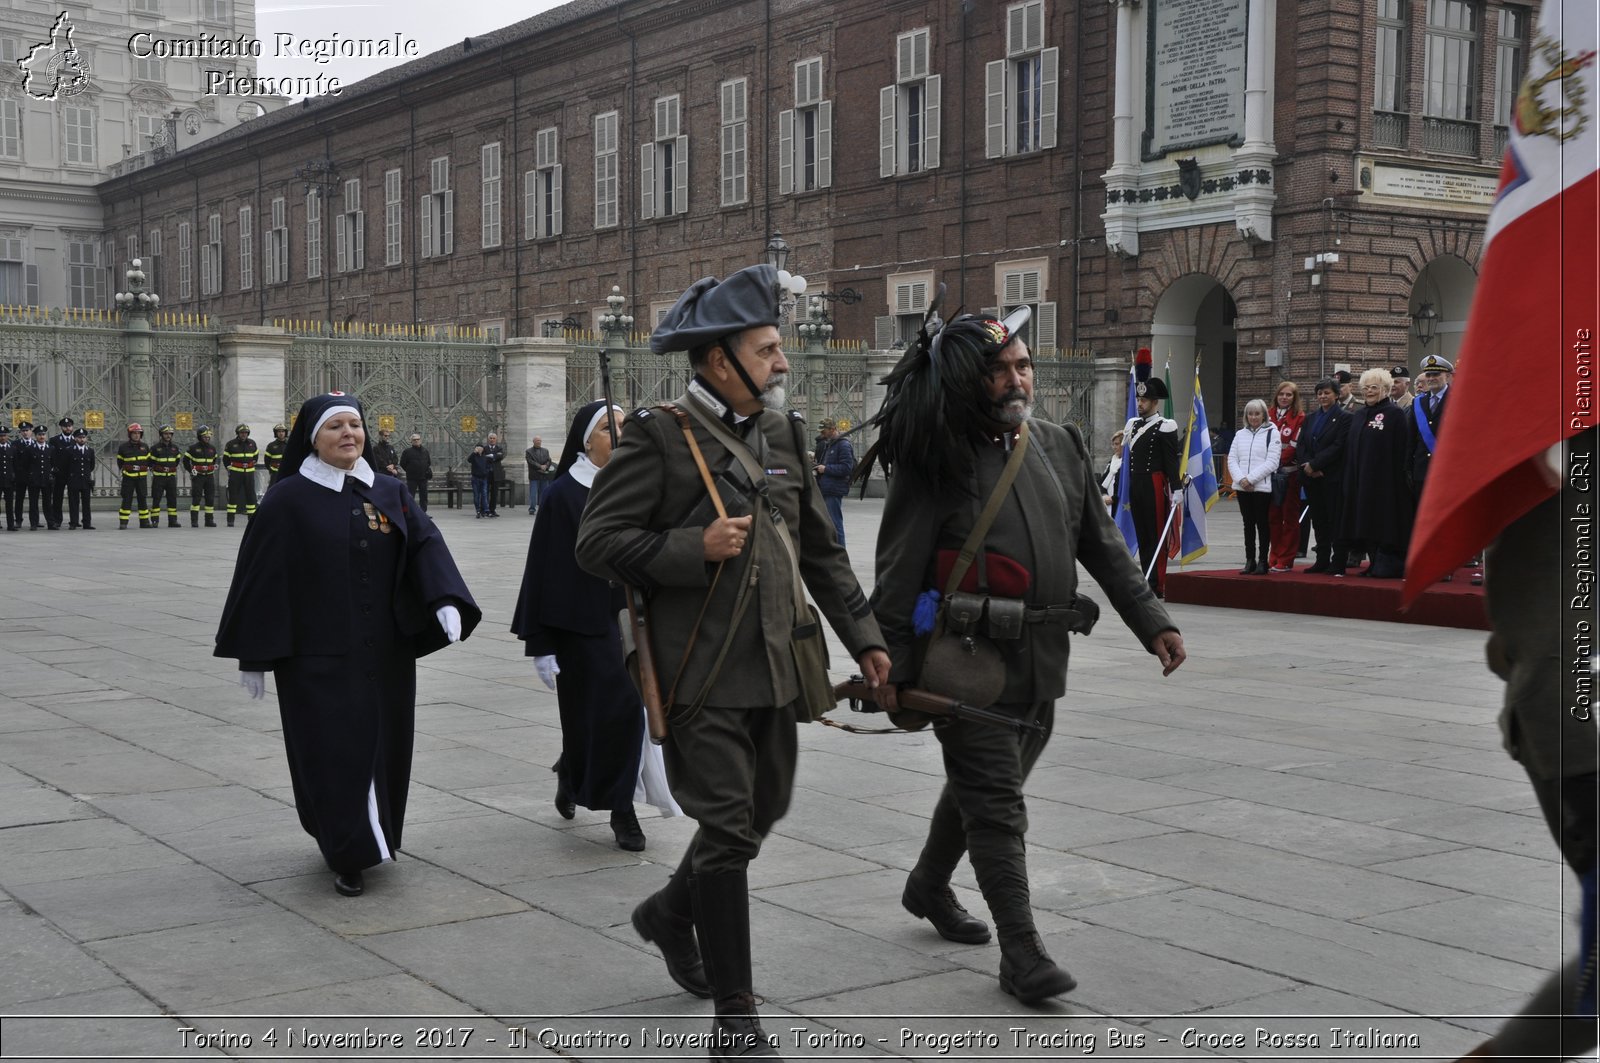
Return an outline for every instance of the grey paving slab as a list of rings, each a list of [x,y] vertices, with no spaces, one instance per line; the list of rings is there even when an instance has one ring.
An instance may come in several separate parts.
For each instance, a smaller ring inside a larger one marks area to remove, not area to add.
[[[1145,936],[1296,981],[1386,1003],[1416,1014],[1449,1014],[1477,1011],[1512,992],[1531,992],[1543,976],[1536,968],[1410,937],[1207,890],[1192,890],[1112,903],[1074,913],[1082,921]]]
[[[218,1011],[260,993],[260,970],[274,971],[273,981],[280,990],[307,989],[395,973],[392,965],[287,911],[275,910],[238,919],[164,930],[94,942],[85,946],[93,955],[167,1006]]]
[[[48,1008],[50,1001],[87,992],[124,988],[125,983],[119,975],[38,916],[10,900],[0,900],[0,933],[7,946],[7,962],[0,965],[0,1013],[27,1013]]]
[[[1325,767],[1315,766],[1299,769],[1297,774],[1370,787],[1376,789],[1429,798],[1453,804],[1512,811],[1534,808],[1537,803],[1526,780],[1508,780],[1412,764],[1396,765],[1392,761],[1376,759],[1349,759]]]
[[[1501,899],[1473,896],[1363,918],[1360,922],[1426,940],[1538,967],[1562,953],[1562,939],[1569,920],[1561,913]]]
[[[153,868],[112,872],[101,871],[64,880],[12,884],[8,887],[15,896],[81,943],[145,932],[241,918],[275,910],[261,895],[205,868],[186,862]]]
[[[540,1010],[556,1013],[572,1013],[645,1000],[660,994],[670,985],[658,959],[646,952],[642,941],[636,949],[543,912],[530,911],[369,937],[362,943],[397,967],[491,1014],[510,1016]],[[508,977],[508,972],[528,972],[530,977]]]
[[[1361,867],[1411,856],[1419,856],[1458,848],[1458,844],[1402,831],[1227,798],[1214,801],[1147,810],[1136,814],[1141,818],[1201,834],[1213,835],[1319,859]]]
[[[1146,780],[1132,780],[1067,764],[1035,769],[1028,781],[1027,792],[1053,801],[1110,813],[1126,813],[1214,799],[1214,795]]]
[[[1435,854],[1370,865],[1372,870],[1456,889],[1469,889],[1476,895],[1515,901],[1521,904],[1553,911],[1571,910],[1576,880],[1554,850],[1542,857],[1522,856],[1470,847],[1461,847]]]
[[[1309,861],[1262,846],[1182,832],[1085,848],[1082,855],[1270,903],[1288,903],[1298,910],[1341,918],[1356,918],[1459,897],[1459,892],[1326,861]]]
[[[179,866],[186,862],[181,854],[121,824],[100,817],[56,823],[14,827],[0,832],[0,859],[7,887],[110,874],[122,871]]]
[[[29,785],[5,788],[0,794],[0,828],[31,825],[94,817],[97,813],[94,808],[82,800],[52,787]]]
[[[406,835],[403,852],[488,885],[498,886],[553,875],[577,874],[589,870],[638,862],[636,856],[585,838],[572,831],[555,829],[515,816],[501,813],[487,816],[478,815],[449,823],[422,824]]]
[[[1412,818],[1455,811],[1455,807],[1443,801],[1312,777],[1298,772],[1280,772],[1241,766],[1226,766],[1171,776],[1161,780],[1167,784],[1219,796],[1259,802],[1298,811],[1379,825],[1404,824]]]
[[[256,883],[251,888],[262,897],[340,936],[355,937],[451,923],[527,910],[528,905],[517,898],[429,864],[402,856],[400,860],[369,872],[365,877],[373,903],[353,903],[333,890],[331,873],[325,872]]]

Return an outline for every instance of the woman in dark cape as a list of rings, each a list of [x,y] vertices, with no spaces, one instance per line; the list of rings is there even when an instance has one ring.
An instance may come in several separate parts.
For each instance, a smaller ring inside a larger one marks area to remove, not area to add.
[[[1405,471],[1409,453],[1410,426],[1407,411],[1389,398],[1391,376],[1383,369],[1369,369],[1361,375],[1358,391],[1365,403],[1352,410],[1345,459],[1345,490],[1341,537],[1346,550],[1368,552],[1372,562],[1362,575],[1380,578],[1402,578],[1413,518],[1412,494]]]
[[[393,858],[401,843],[413,748],[416,659],[469,635],[482,617],[437,529],[427,516],[414,508],[402,481],[376,474],[357,399],[334,393],[307,399],[296,419],[276,485],[245,530],[216,640],[215,656],[239,659],[242,683],[254,698],[264,696],[264,672],[274,673],[297,810],[303,827],[316,839],[341,895],[363,892],[362,870]]]
[[[680,811],[667,793],[656,747],[645,753],[645,722],[640,695],[625,667],[617,617],[624,604],[620,589],[579,568],[574,559],[578,527],[594,477],[609,458],[612,439],[606,404],[597,400],[581,408],[573,420],[555,479],[544,491],[532,535],[512,632],[524,641],[525,655],[533,657],[541,678],[557,691],[564,751],[553,769],[557,774],[556,808],[564,818],[573,819],[576,805],[611,813],[611,827],[621,849],[642,851],[647,843],[633,808],[644,756],[644,798],[670,815]],[[623,411],[612,405],[612,418]]]

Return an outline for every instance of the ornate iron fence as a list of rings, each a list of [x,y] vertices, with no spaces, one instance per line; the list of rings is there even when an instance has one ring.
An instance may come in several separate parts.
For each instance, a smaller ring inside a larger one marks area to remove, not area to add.
[[[285,424],[289,422],[306,396],[336,390],[359,396],[366,410],[369,430],[388,429],[398,450],[413,432],[420,434],[432,457],[436,476],[464,470],[470,449],[492,432],[503,433],[505,386],[499,346],[482,338],[408,331],[325,334],[311,327],[295,336],[285,363]]]
[[[1094,360],[1092,352],[1087,349],[1042,349],[1034,353],[1034,395],[1035,417],[1061,424],[1072,423],[1078,427],[1085,441],[1092,449],[1096,438],[1093,420]]]
[[[12,426],[24,419],[53,426],[65,414],[90,431],[97,456],[95,491],[103,493],[118,490],[115,451],[125,439],[124,426],[129,422],[129,367],[126,334],[116,316],[105,312],[28,307],[0,309],[0,412]],[[151,330],[154,425],[147,425],[146,441],[155,442],[155,426],[165,422],[183,428],[215,418],[218,370],[216,334],[205,320],[158,315]]]

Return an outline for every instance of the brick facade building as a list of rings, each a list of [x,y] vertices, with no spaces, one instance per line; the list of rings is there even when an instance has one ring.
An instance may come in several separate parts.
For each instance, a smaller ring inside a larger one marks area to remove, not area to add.
[[[1498,156],[1507,82],[1527,60],[1528,8],[1460,0],[1146,0],[1146,4],[1055,0],[986,4],[899,0],[864,6],[839,0],[581,0],[266,117],[100,186],[112,238],[162,247],[156,274],[164,305],[246,324],[281,318],[479,326],[504,336],[537,334],[564,319],[590,326],[616,283],[641,323],[653,321],[693,279],[749,264],[780,231],[813,289],[862,297],[830,304],[838,337],[883,347],[905,338],[938,281],[948,284],[947,309],[1034,305],[1036,345],[1118,355],[1152,344],[1184,395],[1197,350],[1214,423],[1285,375],[1307,384],[1336,364],[1377,365],[1421,358],[1411,318],[1427,302],[1440,328],[1431,350],[1451,353],[1471,292]],[[1212,117],[1222,132],[1167,149],[1160,137],[1197,118],[1175,64],[1215,59],[1233,71]],[[1184,16],[1242,32],[1185,45]],[[317,195],[296,172],[331,159]],[[1447,44],[1458,60],[1448,71],[1434,57]]]

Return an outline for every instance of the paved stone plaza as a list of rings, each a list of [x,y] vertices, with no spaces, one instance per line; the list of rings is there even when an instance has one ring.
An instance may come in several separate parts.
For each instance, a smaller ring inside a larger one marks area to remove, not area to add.
[[[1500,751],[1495,718],[1501,687],[1483,665],[1483,632],[1174,606],[1191,659],[1167,681],[1109,609],[1094,637],[1078,639],[1055,734],[1028,786],[1033,895],[1048,948],[1082,983],[1070,997],[1035,1011],[997,989],[998,947],[952,945],[900,910],[899,894],[941,783],[932,735],[860,736],[816,725],[804,728],[796,801],[751,872],[757,992],[787,1058],[1455,1058],[1529,994],[1571,933],[1561,912],[1568,882],[1521,771]],[[210,648],[241,530],[118,530],[107,512],[94,532],[0,534],[0,890],[0,1058],[349,1056],[364,1058],[704,1058],[704,1049],[676,1039],[706,1030],[708,1004],[679,992],[627,923],[631,906],[666,879],[694,825],[646,817],[647,852],[619,852],[602,813],[561,820],[551,802],[560,736],[555,703],[507,630],[526,551],[530,518],[513,506],[497,521],[473,521],[469,510],[433,511],[486,615],[477,635],[422,662],[411,804],[401,861],[370,873],[365,897],[342,899],[294,813],[274,696],[252,703]],[[867,588],[881,501],[847,503],[856,567]],[[1239,564],[1238,515],[1226,502],[1213,511],[1215,565]],[[965,865],[956,884],[965,905],[988,915]]]

